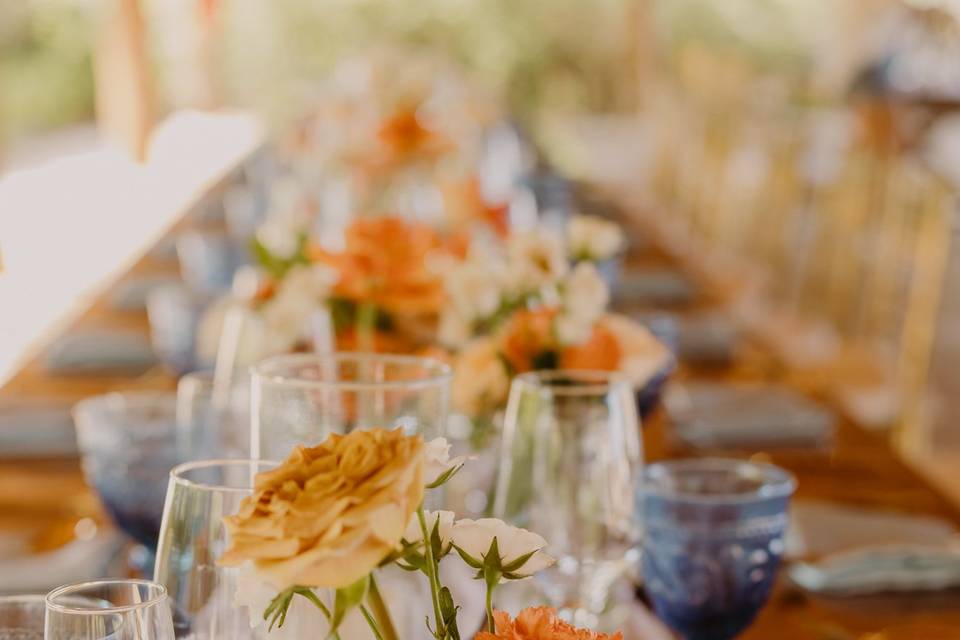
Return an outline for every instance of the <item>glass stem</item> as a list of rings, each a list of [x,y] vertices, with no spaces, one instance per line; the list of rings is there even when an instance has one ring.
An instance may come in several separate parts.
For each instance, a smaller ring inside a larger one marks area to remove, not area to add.
[[[368,601],[370,605],[379,630],[378,640],[399,640],[399,638],[393,624],[389,611],[381,595],[375,576],[371,572],[369,582]]]
[[[419,521],[424,542],[427,576],[430,584],[432,604],[433,605],[436,629],[436,637],[440,640],[446,638],[446,630],[440,608],[439,593],[440,589],[439,580],[437,573],[438,564],[433,554],[430,531],[428,529],[422,503],[417,511]]]

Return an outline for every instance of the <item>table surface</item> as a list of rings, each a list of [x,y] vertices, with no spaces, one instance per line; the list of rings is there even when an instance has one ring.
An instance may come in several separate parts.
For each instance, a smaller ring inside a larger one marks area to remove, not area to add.
[[[789,450],[744,453],[791,469],[799,480],[798,497],[939,516],[960,525],[960,510],[898,458],[882,435],[866,431],[847,421],[841,421],[832,446],[822,450]],[[819,599],[801,593],[781,581],[768,605],[743,638],[747,640],[893,640],[897,639],[934,640],[960,637],[960,591],[916,597],[899,596],[847,599]],[[94,496],[86,486],[77,459],[25,460],[0,460],[0,530],[29,534],[36,549],[51,549],[69,539],[75,522],[83,516],[105,521]],[[174,389],[175,379],[167,372],[157,368],[137,377],[56,377],[45,372],[39,356],[27,364],[0,392],[0,407],[7,403],[44,403],[65,406],[87,395],[128,388]],[[767,381],[785,379],[782,370],[760,349],[744,341],[739,347],[734,364],[723,369],[695,370],[681,366],[677,378]],[[120,328],[148,331],[144,312],[120,312],[109,309],[106,290],[96,303],[74,323],[71,328]],[[669,436],[669,428],[662,414],[655,414],[644,429],[647,457],[651,460],[688,455]],[[176,265],[147,255],[119,279],[151,275],[176,273]],[[654,264],[661,266],[670,262],[655,249],[649,249],[628,259],[628,269]],[[713,304],[708,293],[697,304],[701,310]]]

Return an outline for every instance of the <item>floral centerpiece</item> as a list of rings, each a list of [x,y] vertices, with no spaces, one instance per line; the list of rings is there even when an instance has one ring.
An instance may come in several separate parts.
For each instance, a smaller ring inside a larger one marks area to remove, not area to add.
[[[471,622],[458,619],[460,608],[440,577],[440,560],[450,555],[466,564],[485,587],[486,622],[478,640],[504,639],[555,640],[607,638],[563,624],[550,609],[526,609],[515,620],[493,609],[493,593],[502,582],[526,578],[554,562],[544,551],[546,542],[541,536],[494,519],[457,520],[452,512],[425,510],[424,493],[441,486],[460,470],[466,459],[449,457],[449,447],[442,438],[425,444],[419,435],[406,435],[400,430],[373,429],[332,436],[316,447],[298,446],[283,464],[256,477],[254,493],[242,502],[239,512],[225,520],[232,543],[219,562],[228,566],[242,566],[248,577],[235,598],[241,606],[256,607],[250,618],[255,626],[264,621],[270,630],[286,625],[295,599],[310,603],[322,614],[326,628],[317,630],[317,637],[337,637],[348,616],[359,614],[377,640],[400,640],[378,583],[378,573],[391,565],[422,575],[428,584],[431,616],[425,624],[430,635],[438,640],[458,640]],[[249,592],[265,592],[273,594],[261,609]]]

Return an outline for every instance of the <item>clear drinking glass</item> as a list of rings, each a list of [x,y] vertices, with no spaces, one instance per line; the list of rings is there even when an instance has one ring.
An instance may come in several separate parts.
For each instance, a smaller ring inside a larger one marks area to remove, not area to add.
[[[548,598],[568,616],[583,624],[596,624],[596,615],[607,607],[610,586],[637,558],[634,519],[634,486],[642,468],[642,446],[636,404],[630,383],[607,371],[534,371],[516,377],[512,385],[505,416],[500,470],[494,500],[494,515],[539,533],[549,541],[548,552],[558,559],[555,567],[543,573],[543,588]]]
[[[174,394],[150,392],[124,392],[95,396],[79,402],[73,410],[84,473],[88,482],[98,493],[104,506],[117,527],[142,546],[131,552],[131,564],[141,572],[149,572],[159,532],[169,470],[180,461],[182,453],[177,450],[176,398]]]
[[[63,586],[51,591],[46,597],[45,640],[175,640],[172,621],[166,590],[160,585],[144,580],[102,580]]]
[[[166,588],[172,602],[177,637],[204,640],[227,638],[232,640],[253,637],[246,609],[233,605],[238,569],[218,566],[217,561],[227,546],[227,535],[222,519],[237,512],[241,501],[252,493],[254,476],[258,473],[275,467],[277,463],[249,460],[213,460],[181,464],[171,471],[153,579]]]
[[[43,640],[44,626],[45,596],[41,595],[19,595],[15,596],[0,597],[0,640]]]
[[[180,378],[177,388],[176,419],[178,426],[177,447],[183,454],[182,459],[190,459],[189,452],[201,451],[223,458],[248,458],[250,419],[250,380],[247,371],[233,371],[228,380],[217,381],[213,371],[200,371],[187,374]]]
[[[776,466],[724,459],[699,459],[656,463],[645,470],[643,488],[637,495],[642,503],[644,530],[642,572],[645,589],[658,616],[686,640],[729,640],[748,627],[769,596],[784,548],[784,536],[788,523],[787,506],[796,484],[792,475]]]
[[[266,359],[253,369],[251,409],[252,413],[251,458],[285,459],[296,444],[316,444],[324,440],[330,432],[346,433],[354,429],[377,427],[389,428],[402,427],[410,433],[422,433],[426,440],[443,434],[448,413],[451,373],[449,366],[436,360],[412,356],[345,352],[341,353],[288,355]]]

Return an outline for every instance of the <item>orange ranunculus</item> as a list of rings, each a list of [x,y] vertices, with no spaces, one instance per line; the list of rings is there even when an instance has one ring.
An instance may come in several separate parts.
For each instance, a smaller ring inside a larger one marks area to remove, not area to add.
[[[444,301],[444,294],[441,279],[427,268],[427,260],[430,254],[441,249],[440,239],[432,229],[424,224],[405,221],[395,216],[355,220],[346,231],[346,249],[340,253],[330,253],[317,248],[311,248],[310,257],[315,261],[330,265],[339,273],[340,278],[332,294],[360,303],[372,303],[389,312],[404,315],[429,315],[438,313]]]
[[[533,310],[520,310],[515,313],[504,328],[501,339],[501,352],[515,373],[521,373],[535,369],[534,361],[537,357],[547,352],[554,351],[558,348],[554,337],[552,324],[557,311],[551,307]]]
[[[594,327],[590,338],[584,343],[563,348],[559,358],[559,369],[610,371],[618,370],[621,363],[621,348],[615,334],[603,325],[598,324]]]
[[[474,640],[622,640],[622,634],[618,632],[612,636],[583,629],[578,629],[560,619],[554,609],[546,607],[533,607],[522,610],[513,621],[506,612],[498,611],[494,612],[496,633],[480,632]]]

